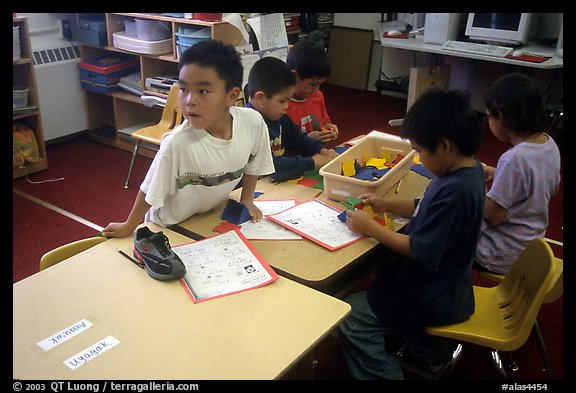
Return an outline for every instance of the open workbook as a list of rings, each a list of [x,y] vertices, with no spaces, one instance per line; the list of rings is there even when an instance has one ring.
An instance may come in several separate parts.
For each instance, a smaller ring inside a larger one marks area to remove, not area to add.
[[[274,271],[263,259],[238,230],[232,230],[220,235],[187,244],[172,247],[173,251],[181,258],[186,267],[186,274],[180,280],[187,292],[195,303],[229,295],[269,284],[279,278]]]

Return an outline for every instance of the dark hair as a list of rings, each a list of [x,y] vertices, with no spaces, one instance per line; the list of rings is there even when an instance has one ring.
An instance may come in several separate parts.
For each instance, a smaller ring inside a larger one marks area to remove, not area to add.
[[[513,130],[521,135],[526,136],[544,131],[546,126],[546,114],[541,92],[532,79],[525,75],[520,73],[512,73],[503,76],[497,79],[484,95],[484,101],[486,108],[494,118],[498,118],[502,115],[502,124],[508,130]]]
[[[413,140],[419,145],[433,153],[436,149],[440,139],[445,138],[454,142],[460,154],[468,156],[474,155],[480,146],[482,130],[478,116],[461,92],[457,91],[445,91],[436,87],[432,87],[419,97],[409,109],[402,123],[401,137]]]
[[[178,71],[185,65],[193,64],[197,64],[203,67],[213,68],[221,79],[225,81],[226,85],[226,90],[229,91],[235,87],[241,88],[243,79],[243,67],[240,56],[234,47],[217,40],[207,39],[198,42],[190,47],[180,55]]]
[[[286,62],[291,69],[296,71],[300,79],[315,77],[329,77],[331,70],[331,63],[328,55],[324,47],[321,46],[313,41],[306,39],[307,40],[298,41],[289,51]]]
[[[292,71],[284,61],[274,57],[264,57],[256,62],[251,69],[248,78],[248,94],[251,99],[257,91],[263,91],[267,97],[271,97],[281,91],[296,84],[296,79]]]

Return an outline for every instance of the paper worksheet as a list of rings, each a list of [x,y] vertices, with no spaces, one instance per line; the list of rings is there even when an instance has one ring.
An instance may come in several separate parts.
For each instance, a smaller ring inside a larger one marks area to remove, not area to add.
[[[261,210],[264,216],[262,220],[258,222],[247,221],[241,225],[240,231],[247,239],[254,240],[301,240],[302,236],[265,217],[285,210],[296,205],[296,200],[292,199],[290,200],[254,200],[254,204]]]
[[[282,212],[268,216],[268,218],[325,247],[332,251],[344,247],[357,241],[365,236],[350,231],[347,226],[338,219],[338,215],[342,211],[316,198],[297,205]]]
[[[275,281],[278,277],[271,267],[267,264],[241,233],[237,230],[233,230],[226,233],[192,243],[172,247],[173,251],[181,258],[186,267],[186,274],[180,280],[182,284],[192,299],[196,303],[236,293],[266,285]]]

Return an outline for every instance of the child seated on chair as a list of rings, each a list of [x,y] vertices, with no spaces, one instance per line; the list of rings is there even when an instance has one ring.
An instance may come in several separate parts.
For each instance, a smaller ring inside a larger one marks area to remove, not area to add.
[[[324,95],[318,88],[326,81],[331,71],[331,63],[325,48],[310,40],[300,40],[289,51],[286,62],[296,75],[296,87],[289,101],[287,115],[300,127],[301,131],[307,133],[311,138],[319,140],[325,144],[334,141],[338,136],[338,127],[332,123],[326,109]]]
[[[445,339],[426,334],[424,329],[428,326],[456,323],[468,319],[474,312],[475,305],[471,277],[471,268],[479,234],[485,195],[485,182],[481,164],[474,156],[480,145],[482,131],[475,112],[459,92],[431,88],[418,99],[409,110],[402,124],[401,137],[409,139],[413,149],[417,151],[422,164],[435,175],[420,200],[389,200],[371,193],[359,195],[376,212],[391,212],[411,219],[402,233],[391,231],[374,220],[364,210],[348,211],[346,223],[350,230],[372,237],[389,249],[373,282],[367,290],[350,295],[346,300],[352,307],[351,313],[340,325],[343,350],[351,373],[356,379],[403,379],[403,371],[395,357],[385,351],[386,337],[391,334],[403,337],[410,355],[422,362],[433,372],[440,371],[448,362],[452,353]]]
[[[481,270],[502,274],[507,273],[510,267],[532,239],[545,236],[548,224],[548,210],[550,199],[559,192],[561,158],[558,147],[553,139],[544,132],[546,115],[541,93],[533,80],[524,74],[514,73],[499,78],[485,94],[486,113],[491,132],[501,141],[510,143],[512,147],[499,158],[496,168],[485,165],[484,170],[488,181],[493,180],[486,199],[481,235],[476,253],[474,267]]]
[[[242,179],[243,185],[240,201],[246,206],[253,221],[259,221],[263,214],[253,203],[254,190],[259,177],[274,172],[268,137],[268,129],[261,115],[253,110],[233,106],[241,91],[243,68],[240,57],[235,48],[216,40],[203,40],[186,50],[181,56],[179,62],[179,92],[178,103],[185,119],[183,123],[172,131],[164,135],[160,147],[141,186],[132,209],[125,222],[111,222],[101,233],[106,237],[125,237],[131,235],[143,219],[165,226],[181,222],[193,215],[207,211],[224,202]]]
[[[254,109],[262,114],[268,127],[269,138],[275,170],[272,178],[277,181],[284,181],[297,178],[303,175],[306,171],[319,168],[338,155],[334,150],[325,148],[321,141],[310,138],[307,134],[300,132],[299,128],[286,114],[288,102],[293,93],[296,81],[294,76],[287,64],[278,58],[270,57],[265,57],[255,62],[249,74],[248,85],[249,102],[246,106]]]

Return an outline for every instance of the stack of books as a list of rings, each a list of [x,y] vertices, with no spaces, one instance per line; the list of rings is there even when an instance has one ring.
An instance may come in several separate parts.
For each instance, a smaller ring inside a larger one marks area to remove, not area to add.
[[[283,14],[286,30],[288,34],[292,33],[296,33],[300,31],[300,26],[299,22],[300,14],[298,13],[285,13]]]

